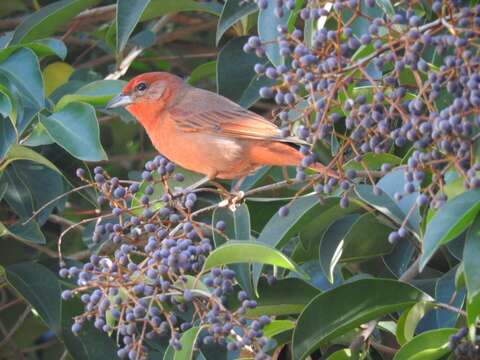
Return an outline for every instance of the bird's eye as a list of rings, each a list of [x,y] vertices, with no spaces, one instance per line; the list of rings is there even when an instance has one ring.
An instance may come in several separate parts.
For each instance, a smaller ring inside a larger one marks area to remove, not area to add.
[[[140,91],[144,91],[147,87],[147,85],[143,82],[139,83],[136,87],[136,90]]]

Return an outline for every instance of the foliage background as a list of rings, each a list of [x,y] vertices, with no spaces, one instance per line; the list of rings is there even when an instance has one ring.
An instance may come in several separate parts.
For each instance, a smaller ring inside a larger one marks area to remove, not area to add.
[[[139,180],[144,161],[156,155],[142,128],[123,110],[106,111],[104,105],[134,75],[149,71],[168,71],[184,76],[189,83],[218,92],[270,118],[276,106],[270,101],[260,100],[259,89],[275,82],[255,75],[253,68],[259,58],[242,50],[249,35],[263,31],[263,40],[272,40],[279,21],[272,9],[259,13],[254,3],[178,0],[99,1],[95,0],[33,1],[14,0],[0,4],[0,124],[0,359],[102,359],[115,358],[116,342],[90,325],[77,337],[71,333],[72,317],[82,310],[78,301],[62,301],[60,291],[73,285],[58,276],[57,240],[66,231],[62,251],[69,262],[84,262],[98,247],[90,241],[95,225],[88,221],[72,228],[73,224],[100,214],[93,189],[72,192],[67,198],[58,196],[82,184],[75,176],[75,168],[99,165],[121,179]],[[376,184],[384,193],[379,201],[369,184],[359,184],[348,208],[339,207],[339,196],[331,196],[321,203],[316,196],[297,199],[290,206],[289,217],[281,218],[277,212],[299,188],[275,189],[252,198],[234,215],[221,209],[201,219],[210,224],[224,218],[230,239],[258,241],[283,251],[311,278],[304,280],[275,269],[278,280],[273,287],[262,278],[259,285],[258,312],[277,317],[271,330],[277,343],[270,352],[276,359],[299,358],[311,353],[313,359],[383,358],[414,359],[455,358],[447,346],[451,335],[467,325],[469,343],[475,343],[480,305],[478,215],[480,195],[477,189],[466,193],[456,176],[447,186],[451,200],[437,214],[409,211],[418,194],[398,204],[393,200],[395,192],[406,185],[402,170],[393,170]],[[399,167],[407,161],[408,151],[394,150],[389,154],[367,156],[367,165],[372,172],[386,162]],[[246,183],[251,188],[283,181],[281,169],[263,169]],[[408,218],[409,237],[391,245],[387,236]],[[434,22],[430,1],[414,2],[416,11]],[[194,357],[211,359],[236,358],[239,354],[197,352]],[[393,4],[376,0],[376,10],[387,16]],[[430,253],[419,274],[420,253],[424,253],[427,233]],[[296,10],[284,18],[294,23],[305,2],[297,1]],[[169,358],[161,346],[150,353],[152,359]],[[190,182],[197,175],[182,171]],[[269,60],[275,62],[275,53],[268,50]],[[333,154],[323,151],[324,161]],[[59,198],[44,209],[46,202]]]

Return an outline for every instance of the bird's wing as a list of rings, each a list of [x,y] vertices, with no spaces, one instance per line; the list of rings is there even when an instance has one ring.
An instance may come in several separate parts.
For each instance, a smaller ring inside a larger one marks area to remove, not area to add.
[[[185,95],[174,106],[167,110],[170,118],[174,121],[178,129],[188,132],[202,132],[248,139],[267,140],[273,140],[285,142],[291,142],[299,144],[305,144],[305,142],[295,137],[282,137],[281,131],[276,125],[257,114],[242,108],[242,107],[224,97],[208,91],[194,88],[190,88]]]

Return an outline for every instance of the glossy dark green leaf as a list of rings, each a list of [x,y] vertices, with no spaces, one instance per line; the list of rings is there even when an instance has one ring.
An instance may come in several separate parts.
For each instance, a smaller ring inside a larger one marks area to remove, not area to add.
[[[82,102],[97,106],[105,106],[108,101],[114,96],[120,93],[126,82],[119,80],[97,80],[99,81],[94,81],[80,88],[73,94],[69,94],[62,97],[58,102],[56,106],[57,111],[61,109],[72,102]]]
[[[98,2],[98,0],[65,0],[61,1],[58,1],[45,6],[24,19],[16,29],[11,42],[12,44],[23,43],[38,39],[47,37],[54,33],[59,28],[69,22],[73,17],[77,15],[82,11]]]
[[[211,62],[204,63],[193,69],[186,81],[190,84],[194,85],[200,81],[205,79],[209,79],[211,78],[215,79],[216,75],[216,68],[217,66],[216,61],[209,61]]]
[[[267,42],[268,44],[264,45],[267,57],[273,65],[277,66],[282,64],[286,61],[279,53],[279,48],[278,43],[275,41],[278,36],[277,26],[287,26],[290,12],[284,8],[285,14],[280,18],[275,15],[275,9],[276,7],[271,4],[273,6],[269,6],[265,9],[261,9],[259,12],[258,21],[258,33],[262,42]]]
[[[450,336],[456,333],[459,329],[447,328],[425,332],[417,336],[400,348],[400,350],[394,355],[394,360],[434,360],[441,359],[442,357],[450,352],[448,345]]]
[[[9,118],[0,115],[0,160],[1,162],[9,151],[13,144],[15,144],[17,135],[16,130],[12,122]]]
[[[334,270],[337,263],[339,262],[342,255],[344,242],[343,240],[350,230],[352,226],[358,219],[360,215],[358,214],[352,214],[332,222],[321,237],[319,249],[319,262],[323,272],[332,284],[334,280]]]
[[[398,224],[401,224],[405,218],[405,214],[392,197],[382,190],[380,189],[379,193],[375,193],[373,186],[364,184],[360,184],[355,187],[355,192],[361,199],[369,204]],[[407,221],[407,226],[412,230],[417,232],[416,227],[414,223]]]
[[[9,187],[9,191],[5,194],[4,199],[22,220],[29,218],[33,212],[60,195],[65,191],[64,181],[60,174],[40,164],[29,161],[19,160],[10,164],[4,175]],[[36,218],[39,224],[43,224],[47,219],[49,215],[57,205],[61,204],[65,200],[61,200],[48,206],[39,213]]]
[[[31,221],[25,224],[22,223],[22,220],[16,223],[11,225],[7,228],[9,234],[14,237],[23,241],[35,243],[45,245],[46,241],[45,237],[42,232],[39,225],[36,221]]]
[[[469,324],[474,324],[476,319],[480,314],[480,268],[479,264],[480,254],[480,216],[477,215],[471,227],[467,233],[463,256],[464,272],[466,287],[468,292],[467,299],[468,304],[467,308]]]
[[[395,201],[395,203],[403,213],[405,218],[408,214],[408,223],[413,230],[418,233],[419,231],[421,219],[419,210],[416,204],[416,199],[419,193],[415,192],[411,194],[404,194],[400,201]],[[377,186],[394,200],[395,193],[398,192],[403,193],[406,182],[404,173],[404,169],[395,169],[384,176],[378,181]]]
[[[38,109],[42,108],[44,105],[44,90],[42,77],[37,57],[36,56],[33,51],[27,48],[21,48],[10,55],[7,59],[0,63],[0,74],[2,74],[9,79],[18,90]]]
[[[63,60],[66,56],[68,50],[62,40],[51,38],[43,39],[35,40],[31,42],[19,45],[14,45],[4,49],[0,51],[0,61],[4,60],[14,52],[19,49],[23,48],[27,48],[31,50],[39,57],[43,57],[53,55],[58,57]]]
[[[413,255],[415,251],[415,247],[411,241],[399,241],[394,247],[391,253],[383,257],[384,262],[390,271],[398,278],[407,270],[410,263]]]
[[[15,161],[22,160],[27,160],[41,164],[55,171],[60,174],[62,174],[60,170],[50,161],[46,158],[37,152],[27,147],[20,145],[13,145],[0,166],[0,171],[4,170],[9,164]]]
[[[55,333],[59,334],[61,330],[60,301],[61,301],[60,294],[61,290],[56,277],[52,272],[45,267],[37,263],[31,262],[25,262],[7,266],[5,269],[7,279],[11,286],[16,289],[21,296],[36,310],[42,319]]]
[[[259,282],[258,291],[259,295],[257,299],[257,307],[253,309],[248,310],[248,315],[252,317],[263,315],[270,315],[275,316],[295,314],[300,313],[309,302],[316,296],[320,294],[320,290],[301,279],[297,278],[289,278],[277,280],[271,286],[264,277]]]
[[[241,49],[249,37],[239,37],[231,40],[220,50],[217,60],[217,85],[218,93],[224,96],[246,108],[250,107],[253,104],[260,98],[259,92],[260,86],[271,86],[275,81],[264,78],[258,78],[253,68],[255,64],[259,62],[258,57],[254,54],[247,54]]]
[[[116,38],[117,52],[121,52],[125,47],[129,38],[140,19],[143,13],[150,2],[150,0],[138,0],[134,1],[126,0],[117,0],[116,23],[117,28],[116,31],[117,40]]]
[[[316,195],[296,199],[289,207],[290,211],[287,217],[282,217],[277,213],[273,215],[260,234],[257,240],[262,243],[270,245],[276,248],[280,248],[294,235],[304,228],[308,224],[321,215],[326,210],[338,205],[339,198],[335,197],[327,198],[322,204]],[[257,284],[263,267],[255,264],[253,273],[254,285]]]
[[[390,253],[392,246],[388,241],[388,236],[392,230],[392,229],[383,223],[380,218],[371,213],[368,213],[361,216],[353,225],[344,239],[343,253],[340,260],[347,262],[364,260],[373,257],[381,256]]]
[[[97,120],[95,110],[91,105],[77,102],[71,102],[60,110],[47,117],[41,115],[40,120],[47,130],[49,134],[55,142],[75,157],[81,160],[92,161],[107,160],[107,156],[100,142],[98,121]]]
[[[258,6],[253,2],[247,3],[241,0],[227,0],[221,12],[217,27],[216,38],[217,46],[220,41],[224,33],[232,26],[243,17],[253,13],[258,10]]]
[[[228,240],[250,240],[251,236],[250,215],[248,208],[246,204],[242,204],[233,212],[226,208],[218,208],[214,211],[212,219],[212,227],[219,221],[224,221],[226,226],[224,233],[228,238],[216,232],[213,233],[213,239],[215,243],[215,248],[223,244]],[[254,292],[251,275],[251,268],[249,264],[234,264],[229,267],[235,271],[237,279],[244,290],[251,296],[253,296]]]
[[[380,279],[362,279],[342,285],[319,295],[308,304],[298,319],[293,338],[293,355],[295,359],[302,360],[314,350],[323,344],[353,329],[361,324],[389,313],[406,308],[421,300],[429,300],[429,296],[408,284],[392,280]]]
[[[472,223],[480,209],[480,190],[472,190],[464,193],[450,200],[437,211],[427,225],[424,237],[422,243],[423,252],[421,257],[420,268],[423,269],[439,247],[449,242],[459,235]]]
[[[164,15],[171,13],[186,11],[193,11],[206,12],[216,16],[220,15],[222,9],[221,5],[215,2],[200,2],[193,0],[163,0],[161,1],[151,1],[143,13],[141,20],[144,21]]]

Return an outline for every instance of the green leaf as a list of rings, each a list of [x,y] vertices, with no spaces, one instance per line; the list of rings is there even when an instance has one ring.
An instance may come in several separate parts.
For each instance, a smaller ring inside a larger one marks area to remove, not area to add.
[[[66,95],[61,98],[56,105],[56,109],[59,110],[63,108],[71,102],[82,102],[97,106],[105,106],[108,101],[114,96],[121,92],[122,88],[125,86],[126,82],[119,80],[97,80],[99,81],[94,81],[80,88],[73,94]]]
[[[25,262],[7,266],[5,269],[7,279],[11,286],[16,289],[21,296],[36,310],[42,319],[56,334],[60,334],[61,330],[60,303],[61,300],[60,295],[61,290],[56,277],[52,272],[45,267],[37,263],[31,262]]]
[[[258,10],[258,6],[254,3],[246,3],[241,0],[227,0],[224,5],[218,22],[216,36],[216,42],[217,47],[224,33],[232,26],[242,18],[251,14]]]
[[[70,77],[75,70],[72,66],[64,62],[55,62],[50,64],[43,69],[43,76],[45,84],[45,92],[46,96],[48,96],[59,87],[67,82]]]
[[[22,221],[30,217],[34,211],[40,208],[45,204],[60,196],[65,190],[64,181],[60,174],[40,164],[29,161],[19,160],[10,164],[4,173],[5,179],[8,183],[9,189],[4,198],[10,207],[19,217]],[[38,214],[36,218],[39,224],[43,224],[56,206],[63,203],[65,199],[61,199],[48,206]],[[44,242],[43,238],[38,242]],[[26,231],[31,234],[33,231]]]
[[[447,328],[425,332],[415,337],[401,348],[394,356],[394,360],[432,360],[441,359],[442,357],[450,352],[448,345],[450,336],[456,333],[459,329]]]
[[[348,360],[352,359],[352,360],[356,358],[355,355],[353,355],[351,350],[349,349],[341,349],[328,356],[327,360]]]
[[[60,59],[64,59],[67,54],[67,49],[65,45],[61,40],[53,38],[46,38],[33,41],[25,44],[17,45],[10,46],[0,51],[0,61],[2,61],[9,57],[12,53],[19,49],[23,48],[27,48],[31,50],[39,57],[51,56],[52,55],[59,57]]]
[[[117,0],[116,23],[116,36],[117,52],[121,52],[125,47],[129,38],[140,19],[143,13],[150,2],[150,0],[139,0],[135,1],[127,0]]]
[[[275,81],[264,78],[259,78],[254,71],[253,67],[259,60],[255,54],[247,54],[241,49],[249,37],[239,37],[231,40],[220,50],[217,60],[217,85],[218,93],[224,96],[246,108],[250,107],[253,104],[260,98],[259,89],[263,86],[271,86]]]
[[[43,156],[35,151],[27,147],[20,145],[13,145],[10,149],[4,160],[0,165],[0,171],[2,171],[11,163],[15,161],[22,160],[29,160],[43,165],[57,172],[62,175],[61,171],[51,162]]]
[[[278,280],[271,285],[262,277],[258,286],[258,291],[259,295],[257,299],[257,307],[253,309],[249,309],[246,314],[250,317],[254,317],[264,315],[278,316],[296,314],[300,313],[309,302],[316,296],[320,294],[320,290],[299,278],[287,278]]]
[[[276,41],[278,35],[277,26],[287,26],[290,11],[289,11],[284,8],[285,12],[282,18],[280,18],[275,15],[275,6],[270,6],[259,11],[258,22],[258,34],[262,42],[268,42],[269,44],[264,45],[267,57],[273,65],[277,66],[285,63],[285,59],[279,54],[279,47]]]
[[[298,360],[302,360],[318,347],[366,322],[387,314],[393,311],[397,311],[408,307],[421,300],[430,298],[426,294],[408,284],[393,280],[379,279],[363,279],[342,285],[319,295],[310,302],[299,316],[293,336],[293,357]]]
[[[466,239],[463,256],[464,274],[467,291],[467,304],[468,321],[469,325],[473,325],[480,314],[480,268],[479,264],[480,254],[480,217],[478,214],[467,234]]]
[[[221,5],[215,2],[200,2],[193,0],[164,0],[160,1],[151,1],[143,13],[141,21],[145,21],[154,18],[167,14],[176,12],[189,11],[195,11],[206,12],[216,16],[220,15],[222,7]]]
[[[352,214],[335,221],[331,223],[324,233],[320,240],[319,253],[319,262],[324,274],[332,284],[334,281],[334,270],[336,265],[339,261],[342,254],[344,241],[343,240],[352,226],[358,219],[360,215],[358,214]]]
[[[353,261],[359,261],[370,258],[385,255],[391,252],[392,246],[388,241],[388,236],[392,229],[379,220],[380,218],[371,213],[368,213],[361,216],[353,225],[344,239],[343,253],[340,261],[348,262]]]
[[[44,94],[43,81],[37,57],[32,50],[25,48],[21,48],[10,55],[7,59],[0,63],[0,74],[5,75],[26,98],[38,109],[44,107]]]
[[[429,311],[433,308],[433,303],[426,301],[420,301],[409,309],[404,311],[399,319],[397,323],[396,332],[396,337],[399,344],[403,345],[407,342],[413,339],[417,326],[420,321],[425,315]]]
[[[345,169],[364,170],[363,164],[365,164],[369,170],[380,170],[382,164],[387,163],[391,164],[394,166],[401,164],[401,159],[394,155],[387,153],[378,154],[376,153],[367,153],[362,156],[362,163],[358,162],[353,159],[347,162],[344,166]]]
[[[335,197],[327,198],[324,203],[320,202],[317,196],[308,196],[296,200],[291,204],[289,213],[287,217],[282,217],[277,213],[269,220],[258,237],[257,241],[269,245],[278,249],[282,247],[290,237],[296,234],[308,224],[315,219],[326,209],[338,204],[339,199]],[[262,266],[255,264],[253,273],[254,285],[256,286],[261,274]]]
[[[399,206],[397,202],[388,194],[380,188],[376,188],[380,190],[379,194],[375,194],[373,186],[364,184],[360,184],[355,187],[355,192],[362,200],[366,202],[385,215],[389,218],[396,222],[397,224],[401,224],[405,218],[406,214]],[[407,221],[407,227],[413,231],[418,231],[416,224],[409,221]]]
[[[221,220],[225,222],[226,226],[224,232],[229,240],[250,240],[251,236],[250,214],[246,204],[242,204],[233,212],[226,208],[218,208],[214,211],[212,219],[212,226],[215,226],[216,223]],[[248,264],[236,264],[229,267],[235,271],[237,279],[242,288],[248,293],[251,298],[254,294],[254,291],[252,283],[250,265]],[[225,237],[214,231],[213,238],[216,248],[226,242]]]
[[[52,139],[67,151],[73,156],[81,160],[88,161],[97,161],[107,159],[107,156],[100,142],[99,133],[99,127],[94,108],[90,105],[84,103],[74,102],[67,105],[60,110],[47,117],[40,115],[40,122],[44,125]]]
[[[419,232],[421,219],[418,207],[416,204],[416,199],[419,193],[415,192],[411,194],[404,195],[400,201],[395,201],[396,206],[402,211],[406,218],[408,214],[408,224],[411,229],[417,233]],[[406,183],[404,172],[404,169],[395,169],[384,176],[378,181],[377,185],[381,190],[387,194],[388,194],[393,200],[396,192],[402,192]],[[412,207],[414,208],[412,212]],[[417,182],[415,182],[416,186]]]
[[[199,335],[203,328],[204,327],[198,326],[197,327],[193,327],[182,334],[180,341],[182,346],[181,350],[175,352],[173,359],[176,360],[189,360],[193,359],[194,350],[195,348],[195,344]]]
[[[289,320],[273,320],[267,325],[263,328],[264,335],[269,338],[271,338],[281,333],[292,329],[295,327],[295,323],[293,321]]]
[[[254,241],[230,241],[215,249],[207,258],[202,271],[204,272],[215,267],[224,265],[240,263],[254,263],[267,264],[280,267],[303,274],[303,272],[288,257],[276,249],[264,244]]]
[[[45,6],[25,18],[16,29],[12,39],[11,44],[25,43],[33,40],[47,37],[54,33],[57,29],[70,22],[71,19],[87,8],[97,3],[99,0],[63,0]]]
[[[480,209],[480,190],[472,190],[464,193],[450,200],[437,211],[427,225],[425,235],[422,242],[423,251],[420,262],[420,269],[423,270],[428,262],[440,246],[445,244],[452,240],[462,233],[472,222]]]
[[[206,79],[211,78],[215,78],[216,74],[216,68],[217,66],[216,61],[209,61],[211,62],[204,63],[193,69],[186,81],[191,85],[194,85],[200,81]]]

